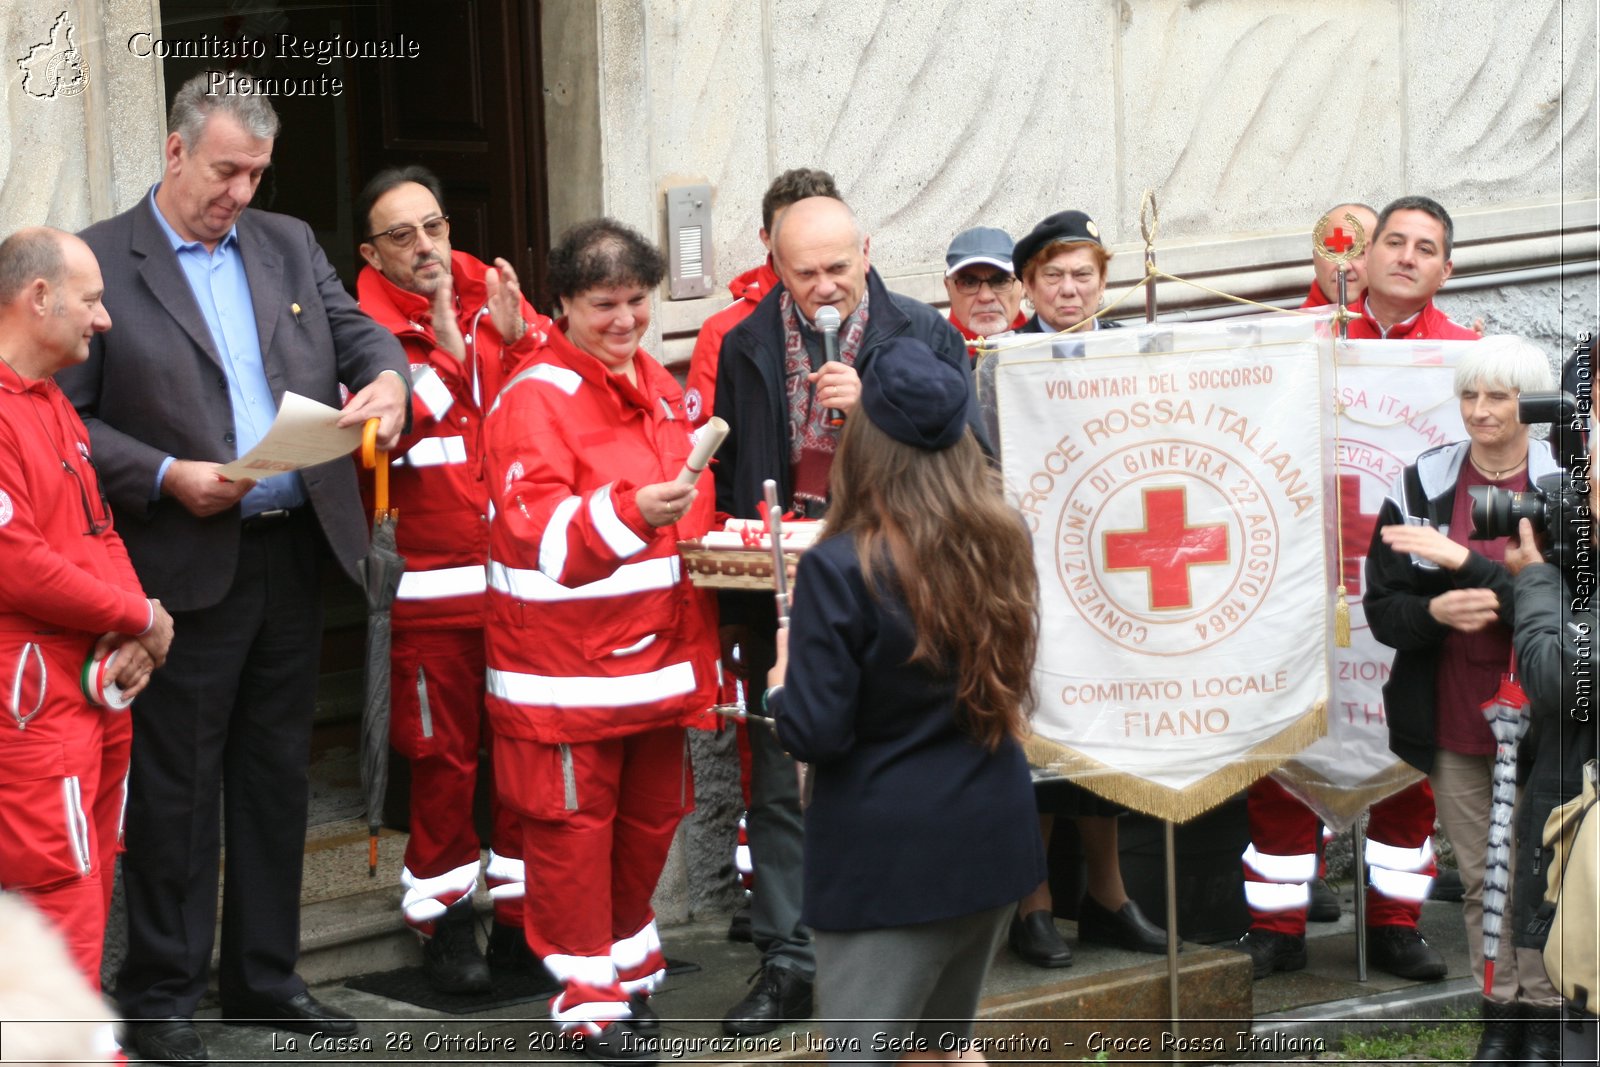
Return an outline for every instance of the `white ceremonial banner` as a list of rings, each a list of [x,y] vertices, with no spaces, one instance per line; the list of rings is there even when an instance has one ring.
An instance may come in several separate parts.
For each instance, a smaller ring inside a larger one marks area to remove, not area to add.
[[[1327,735],[1275,771],[1272,776],[1308,806],[1335,832],[1344,830],[1364,809],[1418,780],[1422,775],[1390,752],[1381,690],[1389,675],[1393,651],[1371,636],[1360,600],[1365,589],[1363,570],[1380,504],[1401,473],[1422,451],[1466,437],[1453,387],[1454,367],[1471,341],[1356,341],[1336,343],[1333,388],[1336,411],[1338,480],[1337,511],[1332,500],[1327,511],[1330,541],[1340,539],[1341,575],[1351,609],[1351,647],[1334,649]]]
[[[991,356],[1004,476],[1033,532],[1041,589],[1041,637],[1035,679],[1039,699],[1029,757],[1122,804],[1176,822],[1200,814],[1271,770],[1324,733],[1334,574],[1324,535],[1324,474],[1332,469],[1329,317],[1281,315],[1212,323],[1142,326],[1024,342]]]

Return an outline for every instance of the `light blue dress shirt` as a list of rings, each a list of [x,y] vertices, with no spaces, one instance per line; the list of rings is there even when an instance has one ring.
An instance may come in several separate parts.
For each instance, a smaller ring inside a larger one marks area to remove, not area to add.
[[[278,412],[265,372],[250,289],[238,242],[236,225],[211,252],[200,242],[186,242],[169,224],[155,203],[156,184],[149,193],[149,207],[168,239],[208,327],[226,377],[233,417],[235,458],[244,455],[264,437]],[[307,497],[298,472],[261,479],[241,500],[242,515],[247,517],[268,510],[305,505]],[[159,498],[161,484],[175,457],[166,458],[158,471],[155,489]]]

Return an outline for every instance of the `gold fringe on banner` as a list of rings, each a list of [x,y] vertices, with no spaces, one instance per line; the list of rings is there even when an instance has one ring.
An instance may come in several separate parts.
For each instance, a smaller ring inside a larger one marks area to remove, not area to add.
[[[1315,811],[1334,832],[1341,832],[1353,824],[1358,816],[1372,805],[1410,786],[1424,777],[1420,771],[1399,760],[1370,778],[1355,785],[1335,784],[1292,758],[1280,768],[1288,782],[1278,781]]]
[[[1295,754],[1327,734],[1326,704],[1320,701],[1298,719],[1233,762],[1178,791],[1107,766],[1057,742],[1033,734],[1023,745],[1030,765],[1059,771],[1078,785],[1116,803],[1154,817],[1182,823],[1207,812],[1293,758]]]

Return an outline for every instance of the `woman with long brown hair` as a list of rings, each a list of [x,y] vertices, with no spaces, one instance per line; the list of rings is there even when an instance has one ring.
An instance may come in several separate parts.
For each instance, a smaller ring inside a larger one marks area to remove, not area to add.
[[[820,1007],[831,1037],[844,1038],[837,1059],[913,1048],[944,1058],[968,1035],[985,975],[1016,899],[1040,881],[1044,868],[1027,765],[1019,742],[1032,701],[1031,673],[1037,639],[1037,582],[1028,535],[966,424],[969,390],[961,376],[915,339],[896,339],[863,372],[860,408],[847,420],[831,472],[828,532],[802,559],[797,576],[790,642],[782,642],[765,701],[785,748],[813,766],[813,796],[805,817],[805,921],[815,930]],[[872,1044],[876,1033],[904,1044]]]

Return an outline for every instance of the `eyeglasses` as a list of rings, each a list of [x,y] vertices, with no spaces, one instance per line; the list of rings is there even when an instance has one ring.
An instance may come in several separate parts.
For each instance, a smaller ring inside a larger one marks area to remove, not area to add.
[[[1014,276],[1007,274],[998,274],[982,277],[964,274],[958,274],[952,279],[957,291],[965,295],[975,295],[986,284],[994,294],[1001,295],[1010,291],[1016,280]]]
[[[375,241],[382,237],[398,248],[405,249],[415,244],[419,227],[408,224],[370,235],[367,240]],[[430,240],[435,241],[445,236],[449,231],[449,216],[442,215],[423,222],[420,228]]]
[[[93,474],[98,494],[100,508],[98,517],[92,505],[80,470],[74,467],[66,460],[62,459],[62,467],[77,483],[87,526],[84,536],[97,536],[109,529],[112,522],[109,504],[98,472],[86,447],[79,441],[78,448],[81,459]]]

